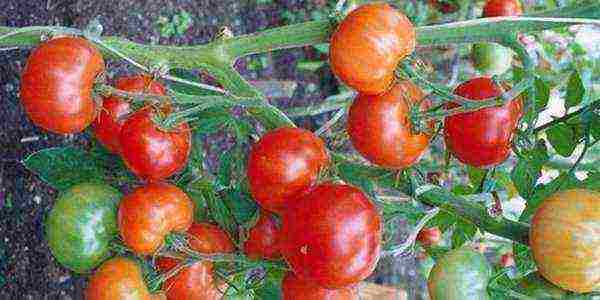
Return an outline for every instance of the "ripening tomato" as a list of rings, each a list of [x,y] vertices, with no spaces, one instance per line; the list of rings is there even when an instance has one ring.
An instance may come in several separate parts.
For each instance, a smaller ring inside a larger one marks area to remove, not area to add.
[[[454,0],[428,0],[428,3],[435,8],[445,14],[448,14],[456,12],[460,7],[458,1]]]
[[[516,16],[523,14],[523,9],[522,5],[519,0],[488,0],[485,4],[483,10],[483,16],[486,17]]]
[[[305,280],[298,277],[292,272],[287,272],[283,280],[282,285],[283,300],[304,300],[308,299],[313,300],[358,300],[359,296],[356,287],[349,287],[337,289],[327,289],[316,284],[310,281]]]
[[[165,236],[171,232],[184,232],[191,226],[193,219],[194,205],[191,199],[182,191],[174,185],[163,183],[153,183],[138,188],[124,197],[120,204],[118,214],[118,220],[120,233],[124,243],[137,254],[146,255],[150,255],[155,253],[163,243]]]
[[[309,131],[298,128],[283,127],[267,132],[251,149],[248,160],[247,173],[250,191],[253,197],[264,209],[281,214],[293,199],[313,185],[316,181],[320,171],[327,166],[329,160],[326,148],[322,140]]]
[[[127,116],[132,113],[132,109],[130,103],[116,96],[113,96],[103,99],[102,109],[98,117],[93,124],[94,133],[100,143],[101,143],[110,151],[114,153],[121,153],[121,146],[119,140],[119,136],[123,125]],[[162,84],[153,80],[150,76],[143,74],[138,75],[122,77],[116,81],[115,88],[128,92],[137,93],[144,93],[160,95],[166,95],[166,90]]]
[[[476,111],[454,115],[445,118],[444,127],[444,137],[447,148],[457,159],[464,163],[475,167],[484,168],[493,166],[503,162],[510,154],[512,139],[522,113],[521,101],[518,97],[499,107],[489,107]],[[459,85],[454,92],[459,95],[474,100],[479,100],[499,96],[503,90],[488,77],[474,78]],[[456,107],[453,103],[448,107]]]
[[[110,253],[110,244],[114,238],[118,236],[117,215],[118,205],[122,196],[120,192],[108,185],[92,183],[83,183],[72,187],[60,194],[46,220],[45,227],[45,237],[52,253],[59,263],[75,272],[82,273],[89,271],[99,265]]]
[[[372,3],[361,6],[350,13],[340,24],[332,36],[330,46],[330,62],[332,70],[345,84],[364,94],[379,94],[388,89],[394,80],[394,72],[399,62],[414,51],[416,43],[415,30],[409,19],[403,14],[386,3]]]
[[[428,280],[428,290],[432,300],[445,299],[489,299],[487,292],[487,287],[491,274],[491,270],[485,258],[482,254],[472,250],[464,248],[458,248],[449,252],[437,261],[430,273]]]
[[[600,192],[581,189],[573,189],[555,193],[543,201],[534,214],[532,219],[529,238],[531,250],[539,272],[547,280],[564,289],[580,293],[600,291]]]
[[[66,134],[80,132],[90,125],[96,116],[97,106],[92,94],[93,87],[97,76],[104,71],[105,65],[100,52],[89,42],[83,38],[73,37],[60,37],[44,42],[32,52],[27,61],[21,80],[21,102],[28,116],[34,124],[54,133]]]
[[[272,214],[265,211],[261,211],[257,222],[249,231],[247,240],[244,243],[243,249],[245,254],[252,259],[279,259],[281,255],[278,242],[280,231],[279,225]]]
[[[142,179],[150,181],[159,181],[171,176],[182,169],[187,162],[191,147],[191,136],[190,129],[187,123],[183,123],[172,129],[167,129],[159,128],[153,119],[155,113],[149,106],[131,115],[125,122],[122,127],[119,140],[121,145],[122,150],[121,155],[128,168],[135,174]]]
[[[165,299],[164,295],[160,294],[151,294],[145,284],[141,268],[134,260],[123,257],[115,257],[105,262],[98,268],[90,279],[87,287],[85,291],[85,300],[117,300],[121,299],[134,300],[154,300]]]
[[[513,55],[510,49],[494,43],[478,43],[473,45],[472,54],[472,58],[474,66],[481,74],[489,76],[500,75],[504,73],[510,69],[512,65]]]
[[[513,254],[509,252],[502,255],[500,258],[499,264],[503,267],[510,267],[515,266],[515,262]]]
[[[301,278],[312,281],[326,288],[341,288],[356,284],[370,275],[374,269],[379,258],[381,247],[382,221],[375,205],[356,187],[340,184],[326,183],[317,186],[306,195],[294,203],[284,213],[280,238],[281,249],[283,256],[295,274]]]
[[[439,244],[441,240],[441,232],[439,228],[437,227],[432,227],[430,228],[423,228],[419,233],[418,232],[417,239],[422,245],[427,246],[433,246]]]
[[[429,108],[429,101],[425,99],[423,91],[411,82],[403,81],[396,84],[389,90],[382,94],[374,96],[359,94],[350,107],[348,119],[348,133],[354,148],[372,163],[391,169],[402,169],[408,167],[417,162],[429,145],[429,133],[414,133],[410,123],[409,114],[411,106],[416,105],[422,110]]]

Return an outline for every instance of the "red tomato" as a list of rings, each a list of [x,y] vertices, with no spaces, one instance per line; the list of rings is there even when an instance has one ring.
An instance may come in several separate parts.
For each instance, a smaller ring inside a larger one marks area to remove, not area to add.
[[[95,134],[99,142],[103,144],[108,150],[114,153],[121,153],[121,146],[119,142],[119,137],[121,130],[126,118],[132,111],[130,103],[116,96],[111,96],[103,100],[103,106],[98,117],[93,124]],[[157,81],[153,81],[151,77],[147,75],[140,74],[132,76],[122,77],[118,79],[115,85],[116,88],[124,91],[138,93],[145,93],[161,95],[165,95],[166,91],[163,85]]]
[[[428,0],[428,3],[435,8],[443,13],[447,14],[456,12],[459,8],[459,3],[456,2],[458,1],[452,0]]]
[[[313,185],[317,179],[319,173],[330,161],[323,141],[312,133],[306,130],[298,128],[279,128],[266,133],[252,148],[249,155],[247,170],[250,191],[254,199],[265,209],[281,214],[293,199]]]
[[[488,0],[485,4],[483,10],[483,16],[486,17],[514,16],[518,16],[523,14],[523,10],[522,5],[519,0]]]
[[[515,262],[514,258],[513,253],[506,253],[501,256],[499,263],[502,267],[506,267],[515,266]]]
[[[396,84],[389,90],[382,94],[374,96],[359,94],[350,108],[348,119],[348,131],[353,147],[368,160],[375,164],[392,169],[402,169],[408,167],[417,162],[429,145],[430,136],[425,133],[413,133],[409,118],[410,105],[420,105],[421,110],[429,109],[429,101],[425,99],[422,90],[409,81],[403,81]]]
[[[283,217],[281,236],[281,250],[284,257],[296,275],[303,279],[309,280],[327,288],[340,288],[353,285],[364,279],[372,273],[378,261],[381,248],[381,239],[382,221],[376,207],[358,188],[347,185],[327,183],[317,186],[306,195],[294,203],[285,213]]]
[[[244,253],[249,257],[253,259],[279,259],[281,255],[279,248],[278,242],[280,231],[280,229],[273,215],[265,211],[261,211],[258,221],[249,232],[248,237],[244,244]]]
[[[308,300],[306,299],[315,300],[358,300],[359,298],[356,287],[350,287],[338,289],[327,289],[314,283],[295,276],[293,272],[288,272],[285,276],[282,283],[282,288],[283,300]]]
[[[120,142],[122,149],[121,155],[125,163],[131,171],[144,180],[153,181],[159,181],[171,176],[182,169],[187,162],[191,147],[191,135],[189,127],[185,122],[173,129],[166,130],[158,127],[152,119],[154,114],[153,110],[148,107],[137,112],[128,118],[123,125],[120,136]]]
[[[419,233],[417,236],[417,239],[422,245],[427,246],[431,246],[439,244],[441,240],[441,232],[439,228],[437,227],[432,227],[430,228],[423,228]]]
[[[184,232],[192,225],[194,208],[192,200],[182,191],[174,185],[163,183],[153,183],[138,188],[123,198],[120,204],[118,215],[119,230],[124,243],[137,254],[146,255],[150,255],[155,253],[163,243],[165,236],[171,232]]]
[[[444,124],[444,136],[446,145],[451,153],[460,161],[471,166],[482,168],[494,166],[506,160],[510,153],[513,135],[516,129],[521,113],[521,99],[515,99],[499,107],[491,107],[472,112],[464,113],[446,117]],[[497,96],[502,93],[501,88],[493,83],[490,78],[481,77],[474,78],[459,85],[454,92],[469,99],[480,100]],[[448,107],[455,107],[455,104]]]
[[[93,45],[83,38],[71,37],[61,37],[47,41],[34,50],[29,57],[21,78],[21,102],[28,116],[34,124],[54,133],[66,134],[81,132],[92,123],[96,115],[97,107],[92,95],[92,91],[96,78],[105,68],[101,54]]]
[[[190,236],[188,240],[191,247],[198,252],[207,254],[218,253],[227,253],[234,252],[235,248],[227,233],[215,225],[207,223],[194,223],[187,231]]]
[[[380,94],[390,87],[394,79],[394,72],[399,62],[414,51],[416,40],[414,27],[406,16],[386,3],[372,3],[363,5],[350,13],[340,24],[332,36],[330,46],[330,62],[332,70],[344,83],[362,93],[367,94]]]

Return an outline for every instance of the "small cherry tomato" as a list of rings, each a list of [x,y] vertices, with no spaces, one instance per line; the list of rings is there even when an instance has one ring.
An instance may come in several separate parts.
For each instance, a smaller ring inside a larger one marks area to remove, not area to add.
[[[119,230],[124,243],[137,254],[146,255],[150,255],[155,253],[163,243],[165,236],[171,232],[184,232],[191,226],[193,219],[194,205],[191,199],[182,191],[174,185],[163,183],[153,183],[138,188],[124,197],[120,204],[118,215]]]
[[[103,106],[98,117],[93,124],[94,133],[99,142],[103,144],[108,150],[114,153],[121,153],[121,146],[119,140],[119,136],[123,125],[127,116],[132,113],[132,108],[128,102],[116,96],[111,96],[103,100]],[[162,84],[153,80],[150,76],[142,74],[137,75],[122,77],[117,80],[115,86],[117,89],[134,93],[144,93],[160,95],[166,95],[166,90]]]
[[[516,16],[523,14],[523,9],[522,5],[519,0],[488,0],[485,4],[483,10],[483,16],[486,17]]]
[[[159,181],[171,176],[183,168],[187,162],[191,147],[191,135],[189,127],[185,122],[172,129],[165,129],[159,128],[153,119],[155,113],[152,109],[148,107],[137,112],[130,116],[125,122],[122,127],[119,141],[122,149],[121,155],[125,163],[132,172],[142,179],[150,181]]]
[[[187,231],[190,237],[188,239],[191,248],[201,253],[209,254],[216,253],[227,253],[234,252],[235,248],[227,233],[217,226],[209,223],[194,223]]]
[[[431,300],[446,299],[489,299],[487,293],[487,287],[490,279],[491,269],[485,258],[482,254],[472,250],[464,248],[459,248],[450,251],[441,258],[437,260],[435,265],[429,274],[428,283],[428,289]]]
[[[164,295],[160,294],[151,294],[145,284],[141,268],[134,260],[123,257],[115,257],[103,263],[95,272],[89,281],[85,293],[85,300],[110,300],[125,299],[148,300],[154,300],[165,299]]]
[[[317,284],[327,288],[341,288],[356,284],[370,275],[373,271],[379,258],[381,247],[381,239],[382,221],[376,207],[358,188],[347,185],[326,183],[317,186],[306,195],[298,200],[285,211],[283,218],[280,240],[282,254],[295,274],[302,279],[313,281]]]
[[[328,165],[329,158],[323,141],[312,133],[304,129],[284,127],[267,132],[251,149],[248,160],[247,173],[250,191],[253,197],[264,209],[281,214],[292,201],[315,183],[320,171]]]
[[[20,95],[22,104],[29,118],[38,126],[55,133],[64,134],[77,133],[82,131],[91,124],[96,115],[97,107],[92,95],[92,91],[96,78],[105,68],[103,59],[100,52],[89,42],[83,38],[71,37],[60,37],[44,42],[32,52],[28,59],[22,75]]]
[[[455,0],[428,0],[429,5],[433,6],[435,8],[445,14],[448,14],[456,12],[460,8],[459,3]]]
[[[305,280],[295,276],[293,272],[287,272],[282,283],[282,288],[283,300],[303,300],[307,299],[316,300],[359,300],[359,295],[355,286],[337,289],[328,289],[320,286],[310,281]]]
[[[513,253],[506,253],[501,256],[499,263],[502,267],[508,267],[515,266],[515,262],[514,258]]]
[[[424,228],[418,233],[417,238],[417,239],[422,245],[427,246],[433,246],[438,244],[441,240],[441,232],[439,228],[437,227],[432,227],[430,228]]]
[[[447,148],[457,159],[464,163],[475,167],[484,168],[496,165],[506,160],[510,153],[512,143],[512,139],[522,113],[520,99],[514,99],[499,107],[489,107],[477,111],[458,114],[444,118],[444,137]],[[502,89],[489,78],[480,77],[474,78],[459,85],[454,92],[458,95],[475,101],[498,96],[502,93]],[[447,107],[456,107],[456,104],[452,104]]]
[[[414,27],[406,16],[386,3],[372,3],[361,6],[350,13],[340,24],[332,36],[330,46],[330,62],[333,73],[349,86],[364,94],[379,94],[388,89],[394,80],[394,72],[399,62],[414,51],[416,40]]]
[[[348,133],[354,148],[372,163],[391,169],[402,169],[408,167],[417,162],[429,145],[429,133],[414,133],[410,121],[409,115],[411,106],[419,105],[420,110],[426,110],[429,106],[429,101],[425,99],[422,90],[409,81],[403,81],[395,84],[391,89],[382,94],[376,96],[359,94],[350,107],[348,119]]]
[[[494,43],[478,43],[473,45],[472,54],[472,58],[474,66],[481,74],[489,76],[502,74],[509,70],[512,66],[512,61],[513,55],[510,49]]]
[[[250,230],[247,239],[244,244],[244,253],[249,257],[253,259],[279,259],[281,255],[278,242],[280,231],[279,226],[273,215],[265,211],[261,211],[257,222]]]

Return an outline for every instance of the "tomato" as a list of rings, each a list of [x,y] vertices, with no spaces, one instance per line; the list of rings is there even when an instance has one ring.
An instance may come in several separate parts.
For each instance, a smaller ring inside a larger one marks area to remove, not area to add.
[[[499,263],[502,267],[510,267],[515,266],[515,262],[514,258],[513,253],[506,253],[501,256]]]
[[[121,146],[119,140],[119,136],[123,125],[127,116],[133,112],[129,102],[116,96],[111,96],[103,100],[102,109],[98,117],[93,124],[94,133],[100,143],[101,143],[109,150],[114,153],[121,153]],[[117,80],[115,86],[118,89],[129,92],[138,93],[147,93],[161,95],[165,95],[166,91],[163,85],[157,81],[153,81],[150,76],[142,74],[137,75],[122,77]]]
[[[403,14],[386,3],[372,3],[363,5],[350,13],[339,25],[332,36],[330,44],[330,63],[333,73],[339,77],[342,82],[364,94],[379,94],[388,89],[394,80],[394,72],[399,62],[414,51],[416,43],[415,30],[409,19]]]
[[[192,225],[194,208],[192,200],[182,191],[174,185],[163,183],[153,183],[138,188],[124,197],[120,204],[118,214],[118,221],[120,233],[124,243],[137,254],[148,255],[154,254],[163,243],[165,236],[171,232],[184,232]]]
[[[61,193],[47,217],[45,225],[45,236],[51,251],[60,264],[78,273],[84,273],[96,267],[110,255],[110,242],[118,236],[117,217],[118,204],[122,193],[111,187],[103,184],[89,183],[81,183]]]
[[[132,172],[142,179],[150,181],[158,181],[169,177],[182,169],[187,162],[191,147],[191,135],[189,126],[184,122],[173,129],[163,129],[158,127],[153,120],[155,112],[149,108],[145,108],[135,113],[128,118],[123,125],[119,139],[122,149],[121,155],[125,163]]]
[[[191,247],[198,252],[207,254],[218,253],[227,253],[234,252],[235,248],[227,233],[217,226],[209,223],[194,223],[187,231],[191,237],[188,240]]]
[[[88,285],[85,291],[85,300],[116,300],[120,299],[135,300],[153,300],[164,299],[164,295],[160,294],[151,294],[145,284],[141,268],[134,260],[123,257],[115,257],[105,262],[100,266],[89,280]]]
[[[549,281],[564,289],[580,293],[595,291],[600,291],[600,236],[599,232],[600,224],[600,192],[581,189],[573,189],[555,193],[543,201],[536,211],[532,219],[530,233],[530,245],[539,273]]]
[[[429,5],[433,6],[435,8],[445,14],[453,13],[459,10],[459,2],[458,4],[456,0],[428,0]]]
[[[312,133],[304,129],[285,127],[267,132],[257,143],[253,145],[248,157],[247,173],[250,191],[254,199],[264,208],[273,212],[280,213],[300,194],[305,191],[315,183],[320,171],[328,165],[329,158],[323,141]]]
[[[382,94],[374,96],[359,94],[350,107],[348,119],[348,133],[354,148],[372,163],[391,169],[402,169],[408,167],[417,162],[429,145],[430,136],[425,133],[414,133],[409,118],[410,106],[419,105],[421,110],[426,110],[429,106],[429,101],[424,99],[424,92],[408,80],[396,83],[390,90]]]
[[[459,160],[468,165],[481,168],[491,167],[503,162],[510,154],[512,139],[522,113],[521,100],[517,98],[499,107],[490,107],[475,111],[446,117],[444,125],[444,136],[447,149]],[[469,99],[478,100],[498,96],[502,93],[502,89],[489,78],[483,77],[478,77],[462,83],[455,89],[455,93]],[[453,104],[449,107],[457,106]]]
[[[375,267],[379,258],[381,247],[382,220],[375,205],[356,187],[340,184],[326,183],[317,186],[309,193],[297,201],[284,213],[281,234],[281,249],[283,256],[295,274],[301,278],[312,281],[326,288],[341,288],[355,284],[364,279],[371,274]]]
[[[441,232],[439,228],[437,227],[432,227],[430,228],[424,228],[418,233],[417,238],[417,239],[422,245],[427,246],[431,246],[439,244],[441,240]]]
[[[279,225],[273,215],[265,211],[261,211],[257,222],[249,231],[247,240],[245,241],[243,249],[245,254],[252,259],[279,259],[281,255],[278,242],[280,231]]]
[[[464,248],[458,248],[449,252],[437,261],[430,273],[428,280],[428,288],[430,296],[432,300],[443,299],[489,299],[487,293],[487,287],[491,273],[491,270],[484,256],[476,251]]]
[[[523,14],[523,9],[522,5],[519,0],[488,0],[485,4],[483,10],[483,16],[486,17],[516,16]]]
[[[92,95],[92,91],[96,78],[105,68],[103,59],[100,52],[90,43],[86,39],[75,37],[61,37],[47,41],[34,50],[29,57],[22,75],[20,92],[22,104],[28,116],[36,125],[54,133],[65,134],[81,132],[92,123],[96,115],[97,107]]]
[[[519,282],[518,291],[523,294],[531,297],[534,299],[565,299],[567,296],[567,292],[553,285],[547,281],[536,272],[530,274],[524,278]],[[567,299],[573,299],[576,297],[571,297]]]
[[[472,54],[472,58],[474,66],[480,73],[490,76],[503,74],[511,68],[513,55],[510,49],[494,43],[478,43],[473,45]]]
[[[282,288],[283,300],[302,300],[306,299],[317,300],[358,300],[359,298],[356,287],[350,287],[338,289],[327,289],[314,283],[295,276],[293,272],[287,272],[282,283]]]

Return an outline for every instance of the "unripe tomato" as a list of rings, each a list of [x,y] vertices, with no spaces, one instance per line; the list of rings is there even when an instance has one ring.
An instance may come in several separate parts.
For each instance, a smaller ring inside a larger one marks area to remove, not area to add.
[[[510,154],[512,139],[522,112],[521,101],[518,97],[499,107],[489,107],[476,111],[454,115],[445,118],[444,127],[444,137],[447,148],[457,159],[466,164],[476,167],[482,168],[494,166],[504,161]],[[503,90],[489,78],[477,77],[461,84],[453,91],[457,94],[472,100],[479,100],[499,96]],[[453,104],[448,107],[454,107],[457,105]]]
[[[97,107],[92,95],[92,91],[96,78],[105,68],[101,54],[93,45],[83,38],[71,37],[61,37],[47,41],[34,50],[29,57],[22,75],[20,95],[22,104],[28,116],[34,124],[54,133],[65,134],[81,132],[92,123],[96,115]]]
[[[459,4],[456,0],[428,0],[428,3],[435,8],[445,14],[453,13],[459,10]]]
[[[153,120],[154,113],[152,109],[146,108],[135,113],[129,117],[122,127],[119,140],[121,145],[122,150],[121,155],[128,168],[135,174],[142,179],[150,181],[159,181],[171,176],[182,169],[187,162],[191,147],[191,135],[189,127],[185,122],[172,129],[165,129],[159,128]]]
[[[281,255],[279,247],[279,239],[280,229],[273,215],[265,211],[261,211],[257,222],[249,231],[247,240],[244,243],[244,253],[249,257],[253,259],[279,259]]]
[[[499,75],[503,74],[511,68],[513,55],[510,49],[494,43],[478,43],[473,45],[472,56],[474,67],[481,73],[488,76]]]
[[[539,273],[549,281],[564,289],[580,293],[595,291],[600,291],[600,235],[599,231],[600,221],[600,193],[595,191],[580,189],[573,189],[556,193],[544,200],[536,211],[531,222],[530,237],[530,245]]]
[[[89,271],[97,266],[110,255],[110,244],[113,239],[118,236],[117,217],[118,204],[122,196],[119,191],[107,185],[92,183],[82,183],[62,192],[56,201],[46,220],[45,229],[45,236],[51,251],[60,264],[78,273],[83,273]]]
[[[163,243],[165,236],[171,232],[184,232],[191,226],[193,219],[194,205],[191,199],[182,191],[174,185],[163,183],[153,183],[138,188],[124,197],[120,204],[118,214],[118,220],[120,233],[124,243],[137,254],[146,255],[150,255],[155,253]]]
[[[518,292],[531,297],[534,299],[563,299],[567,298],[567,292],[550,283],[543,278],[540,274],[536,272],[530,274],[524,278],[519,282],[518,288]],[[576,297],[568,298],[569,299],[577,299]]]
[[[508,267],[515,266],[515,262],[514,258],[513,253],[504,253],[500,258],[499,264],[503,267]]]
[[[298,277],[292,272],[287,272],[282,283],[282,288],[283,300],[303,300],[307,299],[316,300],[358,300],[359,298],[356,287],[349,287],[337,289],[327,289],[316,284],[310,281],[305,280]]]
[[[103,100],[102,109],[98,117],[93,124],[94,132],[99,142],[103,144],[108,150],[114,153],[121,153],[121,146],[119,140],[119,136],[126,117],[133,112],[130,103],[116,96],[111,96]],[[162,84],[153,80],[150,76],[142,74],[137,75],[122,77],[116,81],[115,87],[121,90],[134,93],[146,93],[160,95],[166,95],[166,90]]]
[[[428,281],[428,290],[432,300],[445,299],[489,299],[487,292],[487,287],[491,273],[490,268],[484,256],[476,251],[464,248],[460,248],[451,251],[437,261],[430,273]]]
[[[523,9],[522,5],[519,0],[488,0],[485,4],[483,10],[483,16],[486,17],[516,16],[523,14]]]
[[[141,268],[136,262],[131,259],[123,257],[115,257],[105,262],[98,268],[90,279],[87,287],[85,291],[85,300],[116,300],[123,299],[140,300],[156,300],[166,298],[161,294],[151,294],[145,284]]]
[[[372,3],[363,5],[350,13],[340,24],[332,36],[330,46],[330,62],[332,70],[345,84],[364,94],[379,94],[388,89],[394,80],[394,72],[399,62],[414,51],[416,40],[414,27],[406,16],[386,3]]]
[[[375,206],[358,188],[347,185],[327,183],[317,186],[309,193],[297,201],[284,213],[281,234],[281,252],[295,274],[300,278],[312,281],[326,288],[341,288],[356,284],[370,275],[374,269],[379,258],[381,247],[382,220]]]
[[[382,94],[373,96],[363,94],[359,94],[350,107],[348,119],[348,131],[353,147],[372,163],[391,169],[402,169],[410,166],[418,161],[428,146],[430,136],[425,133],[414,133],[410,121],[409,115],[411,107],[418,105],[422,111],[429,107],[429,101],[425,99],[423,91],[411,82],[403,81],[396,84],[389,90]]]
[[[320,171],[328,165],[329,158],[323,141],[312,133],[304,129],[284,127],[267,132],[251,149],[248,160],[247,173],[250,191],[253,197],[264,209],[281,214],[292,201],[315,183]]]
[[[430,228],[424,228],[418,233],[417,238],[417,239],[422,245],[427,246],[431,246],[439,244],[441,240],[441,232],[439,228],[437,227],[432,227]]]

